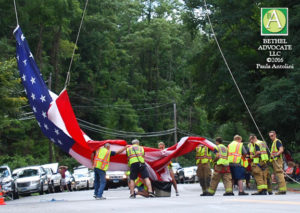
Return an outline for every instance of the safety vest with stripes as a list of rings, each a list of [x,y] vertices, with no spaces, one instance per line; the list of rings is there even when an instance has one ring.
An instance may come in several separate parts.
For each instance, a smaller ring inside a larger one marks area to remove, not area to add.
[[[208,147],[199,145],[199,146],[196,147],[196,164],[202,163],[200,164],[202,164],[206,163],[211,162],[212,158],[211,153],[208,149]]]
[[[131,146],[132,147],[127,148],[127,152],[128,162],[129,166],[134,163],[139,162],[143,163],[145,162],[144,159],[144,151],[143,147],[142,147],[138,145],[135,144]]]
[[[279,150],[277,148],[277,144],[276,146],[277,142],[277,141],[281,143],[282,145],[282,143],[279,139],[275,139],[272,144],[271,151],[271,155],[272,155],[276,161],[278,159],[278,157],[274,157],[275,156],[276,156]],[[280,154],[280,158],[282,159],[282,154]],[[273,158],[271,158],[271,162],[273,159]]]
[[[260,158],[258,157],[253,157],[256,155],[256,151],[257,151],[255,148],[255,144],[259,146],[260,148],[260,143],[259,145],[256,141],[254,144],[250,143],[249,142],[248,148],[249,146],[250,158],[251,160],[252,158],[252,162],[255,164],[259,164],[260,160]]]
[[[96,153],[96,154],[94,158],[94,168],[96,168],[100,169],[104,171],[108,170],[110,159],[110,157],[111,151],[105,148],[106,147],[101,147]]]
[[[267,150],[267,145],[265,141],[263,141],[257,140],[257,142],[255,143],[259,144],[260,148],[260,157],[261,161],[267,162],[269,159],[268,153]]]
[[[240,143],[236,141],[232,141],[228,146],[228,159],[229,163],[237,163],[237,164],[241,163],[242,151],[243,143]]]
[[[219,158],[217,162],[217,165],[222,165],[227,166],[229,165],[228,156],[228,151],[227,147],[222,144],[218,144],[216,148],[218,152],[216,155],[216,157],[220,157]]]

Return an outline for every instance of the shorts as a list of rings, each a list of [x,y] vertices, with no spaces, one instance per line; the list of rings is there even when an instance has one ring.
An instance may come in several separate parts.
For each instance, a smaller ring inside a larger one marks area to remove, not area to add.
[[[66,182],[67,181],[63,178],[61,179],[61,183],[63,186],[67,185]]]
[[[230,166],[230,170],[232,175],[232,179],[237,180],[244,180],[245,178],[245,168],[241,166]]]
[[[144,179],[149,177],[149,174],[147,169],[145,165],[143,166],[139,166],[142,164],[138,162],[136,163],[131,164],[130,169],[130,180],[135,180],[138,176],[138,174],[140,174],[142,179]]]

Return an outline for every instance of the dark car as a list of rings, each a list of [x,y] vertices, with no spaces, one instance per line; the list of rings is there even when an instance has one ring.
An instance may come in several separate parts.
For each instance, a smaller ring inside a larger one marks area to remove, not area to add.
[[[184,183],[185,180],[184,171],[180,165],[179,163],[172,163],[171,166],[172,164],[172,168],[175,178],[176,182],[179,183]]]

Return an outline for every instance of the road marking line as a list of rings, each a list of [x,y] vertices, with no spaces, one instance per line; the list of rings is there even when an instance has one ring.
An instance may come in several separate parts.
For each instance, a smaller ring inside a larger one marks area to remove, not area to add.
[[[248,200],[244,199],[240,200],[241,199],[237,200],[233,199],[231,200],[225,200],[228,201],[234,201],[245,202],[254,203],[275,204],[287,204],[296,205],[300,205],[300,202],[286,201],[282,201],[266,200]]]

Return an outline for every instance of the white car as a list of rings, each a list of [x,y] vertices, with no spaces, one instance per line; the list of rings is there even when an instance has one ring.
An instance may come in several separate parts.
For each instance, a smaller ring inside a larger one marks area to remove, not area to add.
[[[58,163],[52,163],[50,164],[46,164],[41,166],[45,169],[45,170],[47,174],[48,179],[49,191],[52,192],[62,192],[63,190],[62,182],[61,180],[62,178],[60,173],[58,173]]]
[[[21,168],[13,170],[13,176],[16,176],[16,183],[19,194],[29,194],[37,192],[41,195],[45,192],[48,193],[48,183],[47,174],[43,167],[39,166],[31,166],[27,167]]]
[[[193,183],[197,181],[198,179],[196,172],[197,170],[197,166],[193,166],[191,167],[187,167],[183,168],[184,174],[184,182],[189,183]]]
[[[75,181],[75,189],[78,190],[83,189],[87,189],[88,191],[89,187],[89,177],[88,173],[83,174],[79,173],[75,173],[73,174]]]

